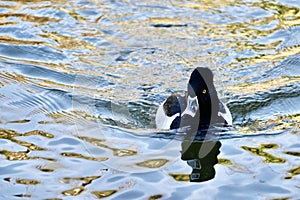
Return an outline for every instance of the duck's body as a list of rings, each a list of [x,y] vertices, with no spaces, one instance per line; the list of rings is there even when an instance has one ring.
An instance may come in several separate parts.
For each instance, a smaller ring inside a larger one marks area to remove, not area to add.
[[[156,125],[158,129],[175,129],[188,126],[193,130],[200,130],[208,128],[212,126],[232,126],[232,117],[230,112],[227,106],[219,100],[216,90],[213,83],[213,75],[211,71],[207,68],[199,68],[201,67],[195,69],[192,73],[188,83],[187,91],[184,95],[180,95],[174,94],[168,97],[159,107],[157,111],[156,118]]]

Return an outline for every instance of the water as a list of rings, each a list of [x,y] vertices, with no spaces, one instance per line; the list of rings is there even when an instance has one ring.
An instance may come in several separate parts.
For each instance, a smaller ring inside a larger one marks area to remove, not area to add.
[[[78,1],[10,1],[0,1],[0,97],[1,101],[0,124],[0,199],[95,199],[99,198],[118,199],[299,199],[300,183],[299,179],[300,167],[299,156],[300,86],[300,27],[300,4],[297,0],[187,1],[100,1],[96,0]],[[234,128],[211,141],[183,140],[184,136],[176,138],[172,132],[156,134],[154,120],[157,107],[171,92],[184,92],[190,72],[197,66],[208,67],[215,73],[215,85],[222,100],[228,104],[234,119]]]

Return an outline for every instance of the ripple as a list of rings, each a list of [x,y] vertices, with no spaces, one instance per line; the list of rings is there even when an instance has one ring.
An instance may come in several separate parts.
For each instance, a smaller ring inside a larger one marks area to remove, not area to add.
[[[97,161],[101,162],[102,161],[108,160],[110,158],[98,158],[86,156],[76,153],[68,152],[64,152],[60,154],[63,155],[61,156],[76,158],[80,158],[88,160]]]
[[[147,160],[143,162],[139,163],[137,163],[138,166],[150,168],[159,168],[164,165],[169,161],[165,159],[154,159],[152,160]]]
[[[213,1],[203,0],[195,2],[187,1],[94,1],[89,0],[73,1],[19,1],[9,0],[0,2],[0,98],[1,102],[0,125],[0,154],[1,164],[0,171],[1,187],[6,189],[1,196],[6,199],[17,198],[57,199],[72,198],[88,199],[103,198],[127,199],[131,198],[154,199],[198,199],[200,194],[209,194],[208,199],[227,199],[256,198],[245,194],[259,194],[261,198],[298,198],[299,154],[299,66],[299,2],[289,0],[267,1]],[[184,91],[191,71],[198,66],[209,67],[215,75],[215,85],[223,101],[227,102],[234,118],[234,127],[208,131],[208,135],[198,134],[189,137],[183,130],[169,131],[156,131],[154,119],[157,107],[171,93]],[[217,156],[204,156],[197,145],[217,140],[220,144]],[[192,178],[197,181],[198,174],[211,180],[191,183]],[[209,169],[209,175],[202,174],[201,170]],[[191,150],[184,154],[186,144]]]
[[[8,13],[4,14],[0,14],[0,17],[6,19],[4,18],[14,17],[19,18],[24,21],[40,23],[42,24],[43,23],[51,21],[56,22],[58,22],[58,19],[53,19],[48,17],[44,17],[31,15],[20,13]]]

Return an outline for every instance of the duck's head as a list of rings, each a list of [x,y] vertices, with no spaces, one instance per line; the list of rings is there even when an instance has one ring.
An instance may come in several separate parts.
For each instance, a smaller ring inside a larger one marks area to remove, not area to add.
[[[219,107],[219,99],[215,87],[213,83],[213,74],[211,70],[207,68],[197,67],[192,73],[189,80],[187,90],[187,103],[186,110],[182,112],[182,117],[185,118],[184,116],[187,110],[192,110],[195,112],[199,112],[195,115],[196,117],[198,113],[198,119],[194,119],[199,121],[198,126],[199,124],[198,131],[202,127],[208,127],[212,123],[213,123],[215,118],[217,118]],[[196,104],[198,106],[192,106]]]
[[[217,95],[216,90],[213,83],[213,74],[210,69],[206,68],[198,67],[192,73],[189,80],[187,89],[188,93],[189,96],[193,98],[193,97],[197,96],[199,106],[205,106],[210,104],[211,102],[211,98],[217,98]]]

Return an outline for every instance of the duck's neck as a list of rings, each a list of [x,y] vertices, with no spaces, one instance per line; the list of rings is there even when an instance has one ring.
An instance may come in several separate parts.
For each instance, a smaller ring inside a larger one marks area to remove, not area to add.
[[[210,99],[208,100],[206,104],[203,104],[199,103],[199,107],[200,113],[199,121],[198,130],[209,128],[210,125],[216,121],[218,115],[219,105],[219,100],[217,96],[213,95],[212,95]],[[200,101],[199,98],[198,101]]]

